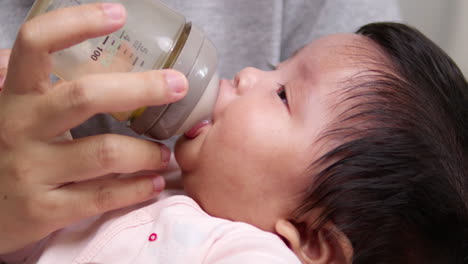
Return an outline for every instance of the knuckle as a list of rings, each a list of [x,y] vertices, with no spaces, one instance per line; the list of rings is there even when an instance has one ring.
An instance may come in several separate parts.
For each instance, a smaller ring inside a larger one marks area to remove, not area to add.
[[[37,38],[37,33],[38,31],[37,26],[34,19],[33,20],[25,22],[20,28],[18,32],[17,39],[17,43],[23,46],[30,47],[34,46],[34,44]]]
[[[154,188],[152,183],[151,183],[149,179],[143,179],[136,182],[135,181],[134,188],[135,196],[138,198],[145,198],[151,196],[153,193]]]
[[[69,87],[68,100],[70,107],[81,111],[86,111],[90,106],[91,100],[89,92],[85,88],[84,82],[81,80],[75,80],[68,83]]]
[[[9,149],[13,147],[15,142],[13,139],[15,138],[16,130],[17,129],[14,129],[10,126],[5,126],[4,124],[0,124],[0,128],[1,126],[2,128],[0,131],[0,143],[3,149]]]
[[[9,176],[10,180],[12,180],[15,186],[28,186],[30,181],[34,179],[35,174],[37,170],[37,166],[34,165],[27,157],[23,157],[24,159],[19,158],[16,156],[25,156],[23,155],[16,155],[20,153],[12,153],[11,158],[9,163],[9,167],[6,171]]]
[[[41,219],[40,214],[41,216],[42,210],[38,208],[42,208],[41,203],[43,202],[40,200],[36,200],[33,202],[31,202],[35,199],[30,199],[26,201],[25,201],[22,207],[28,217],[36,222],[39,220],[37,219]]]
[[[96,3],[94,4],[89,5],[85,6],[82,7],[86,8],[86,11],[88,12],[82,12],[82,14],[87,14],[88,18],[90,21],[94,21],[97,17],[102,20],[106,20],[108,16],[106,14],[101,4],[100,3]]]
[[[5,148],[9,148],[15,146],[17,142],[21,139],[21,135],[23,135],[25,130],[27,129],[28,125],[26,120],[21,118],[7,118],[0,121],[0,144]]]
[[[50,213],[53,212],[59,212],[60,208],[58,202],[55,201],[50,199],[41,198],[38,198],[34,199],[30,199],[26,204],[26,209],[28,213],[31,218],[36,219],[37,223],[39,221],[43,221],[47,222],[51,215],[54,215]]]
[[[110,168],[114,166],[116,163],[118,159],[119,153],[119,145],[118,140],[116,140],[110,135],[105,135],[107,136],[103,136],[98,144],[97,157],[97,161],[102,169]]]
[[[153,72],[145,72],[143,73],[142,74],[142,79],[144,83],[145,90],[145,94],[146,98],[154,100],[155,99],[160,99],[158,100],[164,99],[164,94],[165,96],[167,89],[168,91],[167,85],[163,78],[162,74],[157,73]]]
[[[32,168],[23,162],[23,163],[14,162],[12,166],[10,171],[10,175],[14,181],[18,184],[24,184],[27,179],[29,179],[31,174],[33,170]]]
[[[102,184],[97,187],[94,200],[94,205],[97,212],[103,212],[109,210],[113,208],[113,198],[114,196],[111,188],[107,188],[109,187],[104,184]]]

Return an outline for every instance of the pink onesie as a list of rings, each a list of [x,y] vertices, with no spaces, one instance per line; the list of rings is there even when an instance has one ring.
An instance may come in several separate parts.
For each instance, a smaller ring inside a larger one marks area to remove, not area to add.
[[[52,234],[44,243],[38,243],[38,248],[30,250],[26,263],[56,264],[75,263],[85,264],[130,263],[160,264],[185,263],[217,263],[221,264],[237,263],[246,264],[250,263],[259,264],[266,263],[270,264],[281,263],[295,264],[300,262],[279,237],[271,233],[263,231],[248,224],[212,217],[207,214],[198,206],[196,202],[187,196],[177,195],[156,202],[148,203],[135,207],[116,211],[84,221]]]

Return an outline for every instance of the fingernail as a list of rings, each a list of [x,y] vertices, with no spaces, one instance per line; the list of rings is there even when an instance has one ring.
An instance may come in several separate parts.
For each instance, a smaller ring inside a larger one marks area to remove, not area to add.
[[[3,85],[4,87],[5,77],[4,76],[0,75],[0,90],[1,92]]]
[[[163,177],[162,176],[158,176],[154,178],[153,177],[152,183],[153,181],[154,190],[157,192],[161,192],[165,187],[165,181]]]
[[[175,71],[169,70],[164,73],[164,76],[167,84],[173,95],[177,96],[177,97],[184,93],[187,88],[187,80],[184,75],[180,73]]]
[[[160,145],[161,156],[161,160],[162,166],[161,168],[166,168],[168,166],[170,159],[171,155],[171,151],[168,147],[164,145]]]
[[[121,4],[107,3],[103,3],[102,6],[104,12],[106,16],[112,20],[116,21],[120,21],[125,15],[125,9]]]

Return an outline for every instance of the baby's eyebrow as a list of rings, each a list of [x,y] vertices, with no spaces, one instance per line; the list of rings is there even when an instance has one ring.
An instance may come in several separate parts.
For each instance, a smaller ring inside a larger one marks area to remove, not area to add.
[[[280,62],[276,64],[275,64],[270,61],[267,62],[267,67],[272,70],[276,70],[278,68],[279,64],[283,63],[281,62]],[[290,57],[285,60],[286,61],[292,59],[306,47],[308,45],[304,45],[303,47],[297,49]]]

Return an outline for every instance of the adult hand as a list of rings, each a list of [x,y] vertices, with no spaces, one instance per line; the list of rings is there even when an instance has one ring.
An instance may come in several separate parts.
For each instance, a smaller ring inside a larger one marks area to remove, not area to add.
[[[121,5],[101,4],[92,4],[53,11],[28,21],[21,27],[10,58],[8,70],[0,99],[0,254],[13,251],[42,238],[54,231],[81,219],[152,198],[164,188],[164,180],[155,174],[136,177],[101,177],[116,173],[128,173],[145,170],[154,171],[166,167],[170,156],[169,149],[153,142],[117,135],[101,135],[75,140],[56,140],[57,137],[97,113],[127,111],[146,105],[166,104],[181,99],[187,91],[187,81],[181,73],[170,70],[135,73],[112,73],[89,75],[77,80],[51,84],[49,80],[52,64],[51,53],[69,47],[86,39],[108,34],[117,30],[124,25],[126,18],[125,10]]]
[[[6,49],[1,49],[0,52],[0,92],[3,88],[4,82],[6,76],[7,70],[7,66],[8,64],[11,51],[12,50]]]

